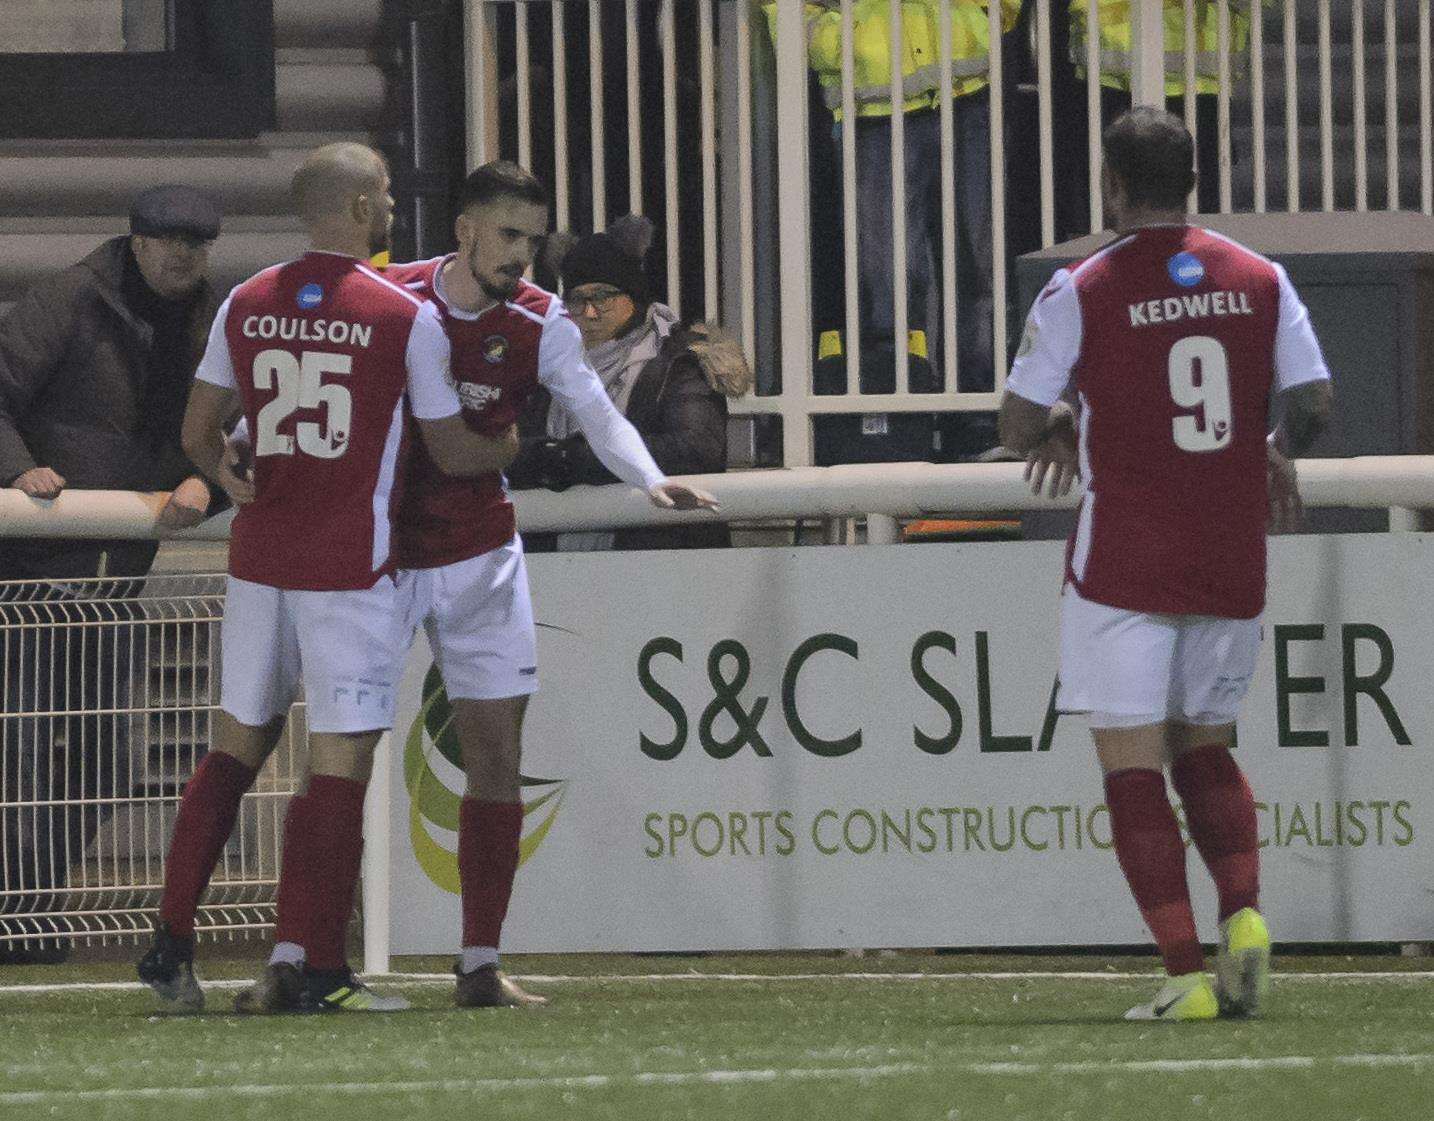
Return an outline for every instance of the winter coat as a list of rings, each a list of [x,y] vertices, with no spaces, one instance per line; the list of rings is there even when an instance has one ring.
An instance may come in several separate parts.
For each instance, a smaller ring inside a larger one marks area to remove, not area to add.
[[[749,390],[753,376],[738,344],[714,326],[702,323],[679,326],[669,335],[659,353],[644,366],[633,385],[626,413],[662,471],[669,476],[723,472],[727,461],[727,398],[739,396]],[[614,542],[615,549],[710,548],[730,546],[730,532],[725,524],[668,526],[618,530]],[[544,482],[556,489],[575,483],[601,485],[616,482],[580,434],[561,442],[556,470],[547,472]],[[525,452],[509,475],[519,484],[538,481],[526,469],[537,454],[536,444],[525,444]],[[542,551],[545,541],[524,535],[533,551]],[[534,424],[541,432],[546,417],[534,417]],[[546,413],[546,401],[538,410]]]
[[[65,479],[67,488],[167,491],[198,472],[180,447],[179,431],[194,370],[202,355],[218,301],[207,282],[193,301],[187,323],[183,380],[151,385],[151,354],[154,330],[127,307],[122,293],[129,238],[120,236],[102,244],[81,262],[31,287],[0,323],[0,485],[9,486],[21,474],[36,466],[51,467]],[[158,546],[154,541],[22,540],[0,538],[0,578],[94,576],[105,552],[109,575],[140,575],[148,570]]]

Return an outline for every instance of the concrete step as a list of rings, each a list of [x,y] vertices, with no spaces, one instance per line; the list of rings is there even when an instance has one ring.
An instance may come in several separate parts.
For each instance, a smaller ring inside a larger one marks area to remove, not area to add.
[[[281,48],[314,46],[323,47],[368,47],[376,40],[383,17],[383,0],[276,0],[274,7],[276,45]]]

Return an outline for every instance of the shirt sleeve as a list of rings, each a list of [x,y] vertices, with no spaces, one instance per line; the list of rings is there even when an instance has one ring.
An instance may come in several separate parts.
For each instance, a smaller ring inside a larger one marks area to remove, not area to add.
[[[1275,344],[1275,369],[1274,390],[1278,393],[1310,381],[1327,379],[1331,376],[1305,306],[1293,286],[1283,266],[1275,264],[1279,285],[1279,312]]]
[[[195,374],[195,378],[226,389],[237,389],[237,381],[227,337],[227,324],[233,295],[232,291],[218,309],[212,324],[205,350]]]
[[[451,376],[451,347],[436,308],[431,302],[425,302],[414,320],[406,351],[407,389],[411,411],[418,420],[442,419],[459,413],[461,405]]]
[[[600,379],[586,359],[579,329],[555,300],[555,306],[545,323],[539,349],[539,381],[552,395],[555,401],[572,414],[593,452],[607,469],[624,482],[646,490],[666,480],[635,428],[613,405]]]
[[[1081,350],[1083,328],[1079,300],[1071,272],[1059,270],[1032,305],[1016,357],[1006,383],[1006,389],[1037,404],[1049,406],[1055,403],[1066,390]]]

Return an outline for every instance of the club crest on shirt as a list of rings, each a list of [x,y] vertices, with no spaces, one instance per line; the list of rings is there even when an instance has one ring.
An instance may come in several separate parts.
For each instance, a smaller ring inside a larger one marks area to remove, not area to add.
[[[456,388],[462,405],[471,411],[478,412],[484,411],[490,404],[495,404],[501,397],[503,388],[486,384],[470,382],[459,382]]]
[[[482,357],[488,363],[494,365],[500,364],[505,358],[508,351],[508,341],[503,335],[491,335],[483,340],[481,348]]]

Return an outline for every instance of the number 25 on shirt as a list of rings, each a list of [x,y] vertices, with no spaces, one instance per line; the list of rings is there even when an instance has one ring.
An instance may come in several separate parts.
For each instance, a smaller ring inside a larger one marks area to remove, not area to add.
[[[255,455],[293,455],[297,452],[318,458],[335,459],[343,455],[348,446],[352,414],[352,398],[349,389],[339,382],[324,382],[324,375],[349,375],[352,367],[351,355],[305,350],[300,357],[281,349],[268,349],[257,354],[252,365],[255,389],[277,394],[258,411]],[[293,436],[279,432],[279,427],[299,409],[322,409],[321,420],[301,420],[295,424]]]

